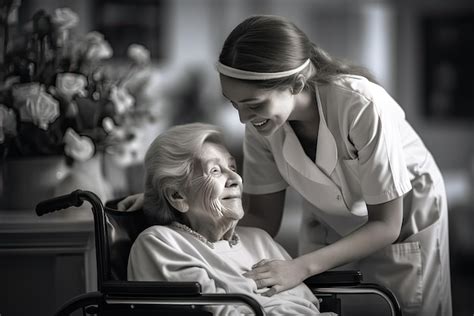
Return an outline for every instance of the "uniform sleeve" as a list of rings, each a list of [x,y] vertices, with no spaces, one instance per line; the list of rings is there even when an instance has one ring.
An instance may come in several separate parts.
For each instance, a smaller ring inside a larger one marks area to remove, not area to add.
[[[170,281],[193,282],[200,282],[203,293],[226,293],[225,289],[218,287],[215,281],[211,278],[207,272],[206,263],[190,255],[183,252],[179,247],[163,240],[153,233],[140,234],[132,247],[128,264],[128,280],[139,281]],[[207,308],[216,315],[241,315],[242,312],[246,313],[249,310],[244,306],[217,305]]]
[[[373,95],[371,99],[366,99],[362,96],[361,106],[354,117],[349,130],[349,137],[356,149],[358,157],[358,169],[362,193],[367,204],[380,204],[399,197],[411,190],[411,185],[403,151],[403,147],[399,129],[404,116],[403,112],[392,98],[380,87],[373,85]]]
[[[253,127],[246,125],[245,130],[245,134],[243,148],[244,155],[243,168],[243,188],[244,192],[252,194],[265,194],[277,192],[286,189],[288,185],[281,175],[278,169],[271,150],[269,142],[254,129]]]

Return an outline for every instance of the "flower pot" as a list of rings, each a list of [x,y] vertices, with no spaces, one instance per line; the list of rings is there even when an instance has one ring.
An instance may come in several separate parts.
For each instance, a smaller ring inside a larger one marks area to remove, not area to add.
[[[68,173],[69,169],[66,165],[64,156],[45,156],[43,157],[24,157],[4,160],[2,168],[2,191],[0,203],[1,209],[8,210],[34,210],[37,203],[45,199],[53,197],[55,189]]]

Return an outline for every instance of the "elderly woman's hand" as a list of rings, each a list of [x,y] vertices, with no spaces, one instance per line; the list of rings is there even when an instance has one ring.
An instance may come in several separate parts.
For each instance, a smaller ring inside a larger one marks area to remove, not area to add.
[[[118,203],[117,207],[118,211],[122,211],[127,212],[135,211],[143,207],[144,199],[144,195],[143,193],[139,193],[137,194],[131,195],[127,197]]]
[[[300,267],[298,262],[295,260],[271,260],[265,259],[252,266],[252,270],[243,274],[246,277],[253,279],[257,285],[257,289],[268,287],[271,289],[261,294],[265,296],[271,296],[278,293],[292,288],[302,283],[308,276],[306,275],[304,267]]]

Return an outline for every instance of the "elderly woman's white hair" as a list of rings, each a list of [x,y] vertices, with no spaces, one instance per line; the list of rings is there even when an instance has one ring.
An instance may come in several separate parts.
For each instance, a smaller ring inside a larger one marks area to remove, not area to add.
[[[220,144],[224,144],[221,132],[213,125],[201,123],[193,123],[191,124],[177,125],[159,135],[151,144],[145,156],[145,182],[144,211],[150,224],[159,225],[167,225],[175,221],[184,223],[183,215],[169,204],[166,196],[172,192],[179,191],[187,186],[193,173],[194,162],[204,143],[208,141]]]

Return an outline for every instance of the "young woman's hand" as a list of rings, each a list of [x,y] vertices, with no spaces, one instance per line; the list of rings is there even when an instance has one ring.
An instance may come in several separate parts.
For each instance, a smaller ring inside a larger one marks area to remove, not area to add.
[[[118,211],[122,211],[127,212],[135,211],[143,207],[144,199],[144,195],[143,193],[139,193],[137,194],[131,195],[127,197],[118,203],[117,207]]]
[[[271,296],[278,293],[292,288],[300,284],[308,277],[303,267],[299,267],[299,263],[295,260],[269,260],[265,259],[252,266],[252,270],[243,274],[246,277],[253,279],[257,285],[258,290],[259,289],[267,287],[271,289],[261,294],[265,296]]]

